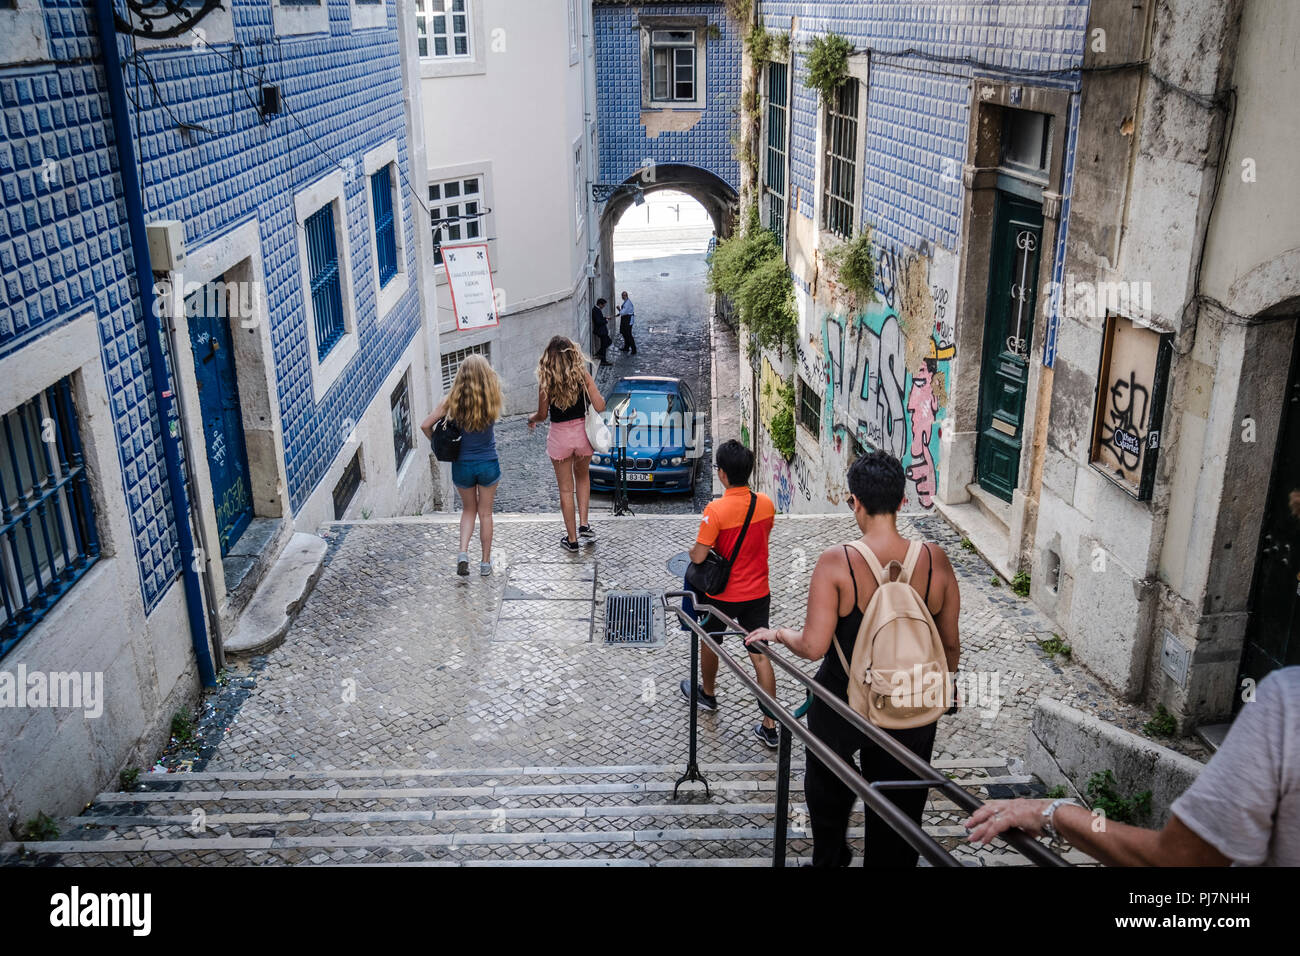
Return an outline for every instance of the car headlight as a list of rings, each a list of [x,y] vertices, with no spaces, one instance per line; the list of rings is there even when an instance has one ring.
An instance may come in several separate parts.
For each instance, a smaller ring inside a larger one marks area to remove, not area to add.
[[[671,459],[671,465],[675,466],[679,466],[683,464],[684,458],[680,456],[676,456]]]

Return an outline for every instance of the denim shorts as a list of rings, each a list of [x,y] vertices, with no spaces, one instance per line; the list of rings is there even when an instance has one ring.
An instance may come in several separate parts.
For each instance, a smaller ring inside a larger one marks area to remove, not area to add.
[[[501,477],[501,471],[498,459],[494,458],[486,460],[458,461],[452,463],[452,479],[455,486],[462,489],[468,489],[477,486],[489,487],[495,485]]]

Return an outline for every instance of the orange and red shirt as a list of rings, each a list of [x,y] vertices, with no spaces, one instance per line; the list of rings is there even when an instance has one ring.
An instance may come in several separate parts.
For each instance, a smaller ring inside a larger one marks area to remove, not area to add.
[[[725,602],[741,602],[765,597],[770,593],[769,578],[769,538],[774,525],[775,507],[770,497],[757,492],[754,513],[740,550],[733,563],[727,586],[721,594],[709,595]],[[696,541],[712,548],[725,559],[730,558],[734,550],[748,511],[751,493],[748,487],[727,488],[723,496],[710,502],[705,508]]]

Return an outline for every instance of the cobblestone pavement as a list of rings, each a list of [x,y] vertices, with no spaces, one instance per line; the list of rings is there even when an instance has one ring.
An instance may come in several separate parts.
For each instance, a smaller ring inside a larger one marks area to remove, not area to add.
[[[209,769],[239,769],[673,763],[684,758],[686,711],[676,683],[687,674],[689,643],[675,625],[666,627],[656,647],[607,647],[602,643],[605,595],[615,590],[661,590],[677,586],[665,563],[693,540],[694,518],[687,516],[605,519],[599,544],[574,557],[559,551],[547,520],[507,515],[498,523],[497,574],[459,579],[454,570],[456,525],[450,517],[330,526],[328,566],[282,646],[258,662],[255,686],[208,763]],[[990,583],[993,573],[978,555],[963,550],[942,519],[928,516],[904,520],[904,531],[945,545],[961,578],[963,669],[996,679],[997,706],[969,707],[941,721],[936,756],[952,758],[987,756],[1021,759],[1035,701],[1051,696],[1133,730],[1147,717],[1140,709],[1115,701],[1080,667],[1045,655],[1036,642],[1051,636],[1050,623],[1026,601]],[[773,618],[775,623],[801,623],[809,575],[822,548],[853,536],[853,525],[843,516],[781,517],[773,530]],[[718,713],[702,715],[701,760],[756,761],[770,754],[750,733],[757,714],[737,681],[723,670]],[[785,701],[799,698],[789,680],[780,686]]]
[[[695,790],[673,798],[672,783],[687,760],[688,709],[676,686],[688,673],[689,641],[675,625],[658,618],[652,647],[605,646],[604,600],[611,591],[661,591],[677,585],[666,563],[694,537],[691,515],[605,519],[598,544],[573,557],[554,546],[550,520],[528,515],[501,516],[495,574],[460,578],[454,572],[456,520],[449,516],[329,525],[327,566],[281,647],[237,669],[225,688],[205,702],[197,747],[165,760],[176,775],[144,775],[131,792],[101,795],[67,837],[28,853],[0,846],[0,858],[29,865],[425,863],[599,860],[622,866],[692,861],[747,865],[771,853],[773,755],[751,733],[759,716],[742,685],[725,668],[719,678],[719,711],[700,715],[699,758],[713,785],[711,798]],[[963,670],[997,676],[990,697],[940,721],[934,764],[985,798],[1035,791],[1021,764],[1034,703],[1041,697],[1057,698],[1132,728],[1146,716],[1109,698],[1079,667],[1050,659],[1035,642],[1050,635],[1050,625],[1030,604],[991,584],[992,571],[935,516],[903,518],[904,533],[937,541],[949,551],[961,580]],[[772,539],[774,623],[801,623],[810,572],[823,548],[855,536],[848,516],[778,516]],[[964,811],[936,795],[927,809],[926,830],[970,865],[1001,865],[1018,859],[1006,851],[976,851],[961,840]],[[790,854],[802,858],[802,747],[795,741]],[[778,697],[794,706],[803,699],[792,679],[778,678]],[[198,835],[189,829],[196,814],[208,814]]]
[[[607,355],[614,365],[598,369],[597,382],[603,393],[608,395],[617,379],[626,375],[666,375],[684,378],[707,413],[710,405],[709,322],[710,299],[705,290],[706,265],[702,253],[633,260],[617,263],[618,292],[626,289],[635,304],[637,315],[634,335],[638,348],[638,355],[620,353],[621,338],[616,335]],[[496,499],[498,512],[554,512],[557,537],[560,525],[554,472],[545,451],[546,426],[528,432],[525,416],[512,416],[498,424],[496,434],[503,475]],[[712,496],[712,441],[708,441],[694,495],[634,492],[629,496],[634,513],[640,514],[699,512]],[[592,496],[592,512],[611,512],[612,495],[597,493]]]

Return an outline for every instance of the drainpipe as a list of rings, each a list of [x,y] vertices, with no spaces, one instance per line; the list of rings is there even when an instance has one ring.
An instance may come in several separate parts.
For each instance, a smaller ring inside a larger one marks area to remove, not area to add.
[[[188,497],[183,483],[178,440],[172,429],[179,425],[175,396],[166,386],[166,365],[160,335],[161,322],[155,315],[154,281],[148,249],[141,190],[136,165],[114,20],[113,0],[93,0],[109,98],[110,112],[123,190],[123,195],[151,371],[152,386],[159,414],[167,483],[170,492],[182,559],[181,566],[189,628],[201,681],[204,687],[216,687],[215,673],[209,648],[203,608],[202,585],[194,565],[195,547],[188,515]]]

